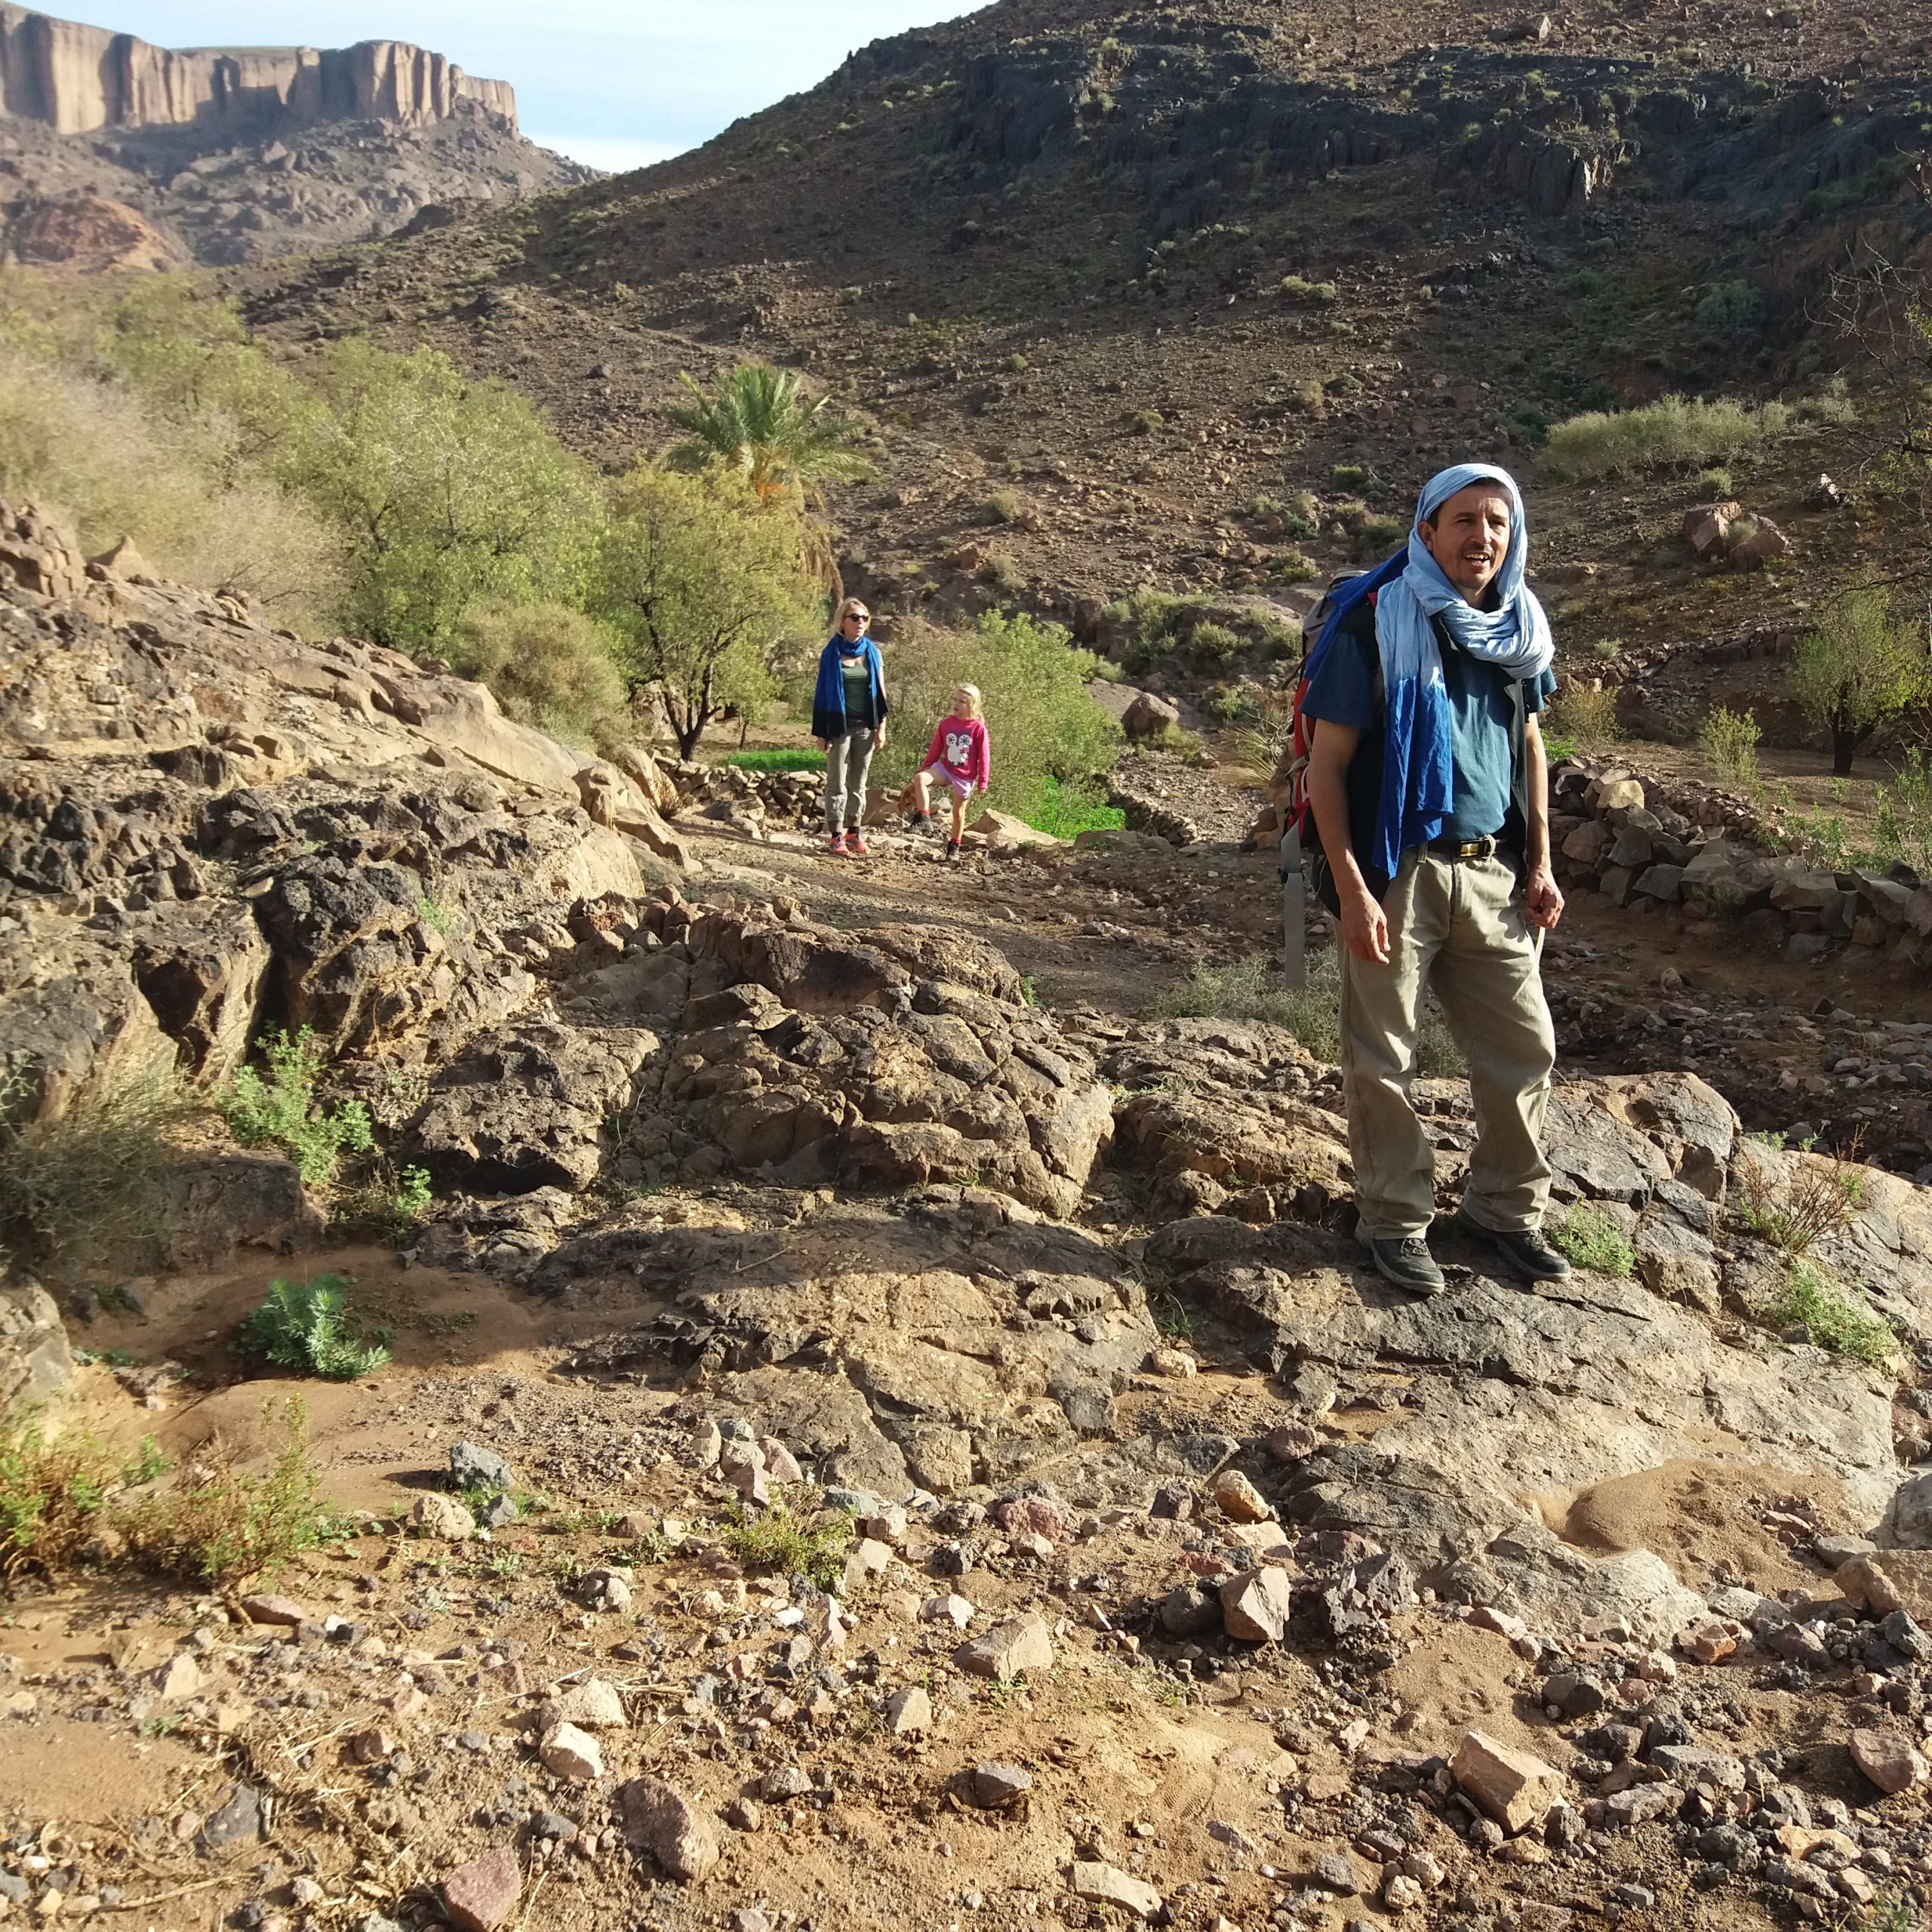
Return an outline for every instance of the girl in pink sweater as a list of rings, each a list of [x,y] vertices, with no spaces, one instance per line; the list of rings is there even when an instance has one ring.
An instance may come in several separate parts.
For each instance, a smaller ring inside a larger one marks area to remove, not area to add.
[[[982,715],[981,694],[976,686],[966,683],[953,692],[952,712],[936,728],[924,761],[915,778],[918,804],[909,817],[909,826],[915,830],[930,828],[931,823],[929,787],[933,776],[943,780],[951,789],[951,826],[946,856],[949,861],[959,859],[967,804],[977,789],[983,795],[989,786],[990,776],[989,737]]]

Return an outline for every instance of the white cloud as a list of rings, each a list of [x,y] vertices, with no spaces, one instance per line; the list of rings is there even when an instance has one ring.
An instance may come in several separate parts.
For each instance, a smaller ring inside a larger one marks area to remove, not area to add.
[[[538,146],[607,173],[620,174],[656,164],[681,151],[673,144],[621,138],[547,133],[526,128],[526,137]]]

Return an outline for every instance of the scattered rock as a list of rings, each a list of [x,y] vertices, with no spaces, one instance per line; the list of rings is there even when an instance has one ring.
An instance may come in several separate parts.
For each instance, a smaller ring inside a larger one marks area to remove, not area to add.
[[[1515,1835],[1542,1826],[1552,1806],[1562,1798],[1564,1787],[1562,1774],[1534,1754],[1512,1748],[1481,1730],[1471,1730],[1461,1740],[1450,1767],[1455,1780],[1509,1835]]]
[[[1118,1906],[1144,1919],[1152,1919],[1162,1909],[1161,1896],[1154,1887],[1103,1862],[1076,1861],[1071,1868],[1069,1884],[1076,1896],[1096,1902]]]
[[[975,1765],[969,1774],[968,1783],[971,1802],[983,1808],[1001,1808],[1011,1805],[1032,1788],[1033,1780],[1030,1774],[1017,1764],[989,1761]]]
[[[469,1509],[454,1497],[432,1491],[419,1496],[411,1512],[410,1523],[415,1532],[426,1537],[457,1542],[469,1541],[475,1534],[478,1526]]]
[[[1216,1503],[1232,1521],[1239,1523],[1257,1523],[1272,1518],[1275,1512],[1244,1473],[1229,1469],[1221,1472],[1215,1479],[1212,1493]]]
[[[1220,1601],[1228,1635],[1247,1642],[1279,1641],[1286,1633],[1292,1600],[1292,1581],[1287,1571],[1269,1564],[1232,1577],[1220,1586]]]
[[[1925,1757],[1902,1734],[1860,1727],[1851,1731],[1850,1743],[1851,1754],[1859,1768],[1873,1784],[1887,1795],[1895,1795],[1925,1782],[1932,1774]]]
[[[628,1720],[621,1695],[612,1684],[594,1676],[555,1691],[540,1709],[539,1727],[546,1730],[557,1724],[571,1724],[587,1730],[626,1727]]]
[[[888,1733],[894,1737],[917,1734],[931,1728],[934,1715],[930,1694],[921,1686],[915,1685],[902,1687],[888,1700],[884,1713],[884,1726]]]
[[[451,1488],[460,1492],[481,1490],[498,1492],[511,1491],[515,1485],[515,1472],[508,1461],[497,1452],[464,1440],[453,1445],[449,1452]]]
[[[717,1863],[721,1850],[716,1823],[710,1814],[666,1783],[646,1774],[628,1781],[616,1792],[615,1805],[627,1842],[649,1853],[670,1878],[688,1881],[703,1878]]]
[[[521,1871],[514,1850],[500,1846],[460,1866],[447,1875],[443,1882],[445,1906],[449,1921],[460,1932],[492,1932],[514,1912],[521,1893]]]
[[[574,1724],[565,1722],[553,1725],[543,1734],[538,1754],[545,1767],[555,1774],[576,1782],[590,1782],[603,1777],[605,1768],[600,1747],[594,1737]]]
[[[1033,1617],[1010,1620],[960,1647],[954,1654],[954,1662],[968,1675],[1007,1683],[1024,1674],[1044,1674],[1053,1668],[1054,1654],[1048,1625],[1042,1618]]]

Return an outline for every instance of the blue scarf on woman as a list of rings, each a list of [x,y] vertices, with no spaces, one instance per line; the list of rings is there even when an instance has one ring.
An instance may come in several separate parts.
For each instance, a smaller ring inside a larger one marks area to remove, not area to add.
[[[1380,589],[1377,603],[1376,629],[1386,694],[1386,740],[1380,806],[1371,866],[1384,877],[1394,878],[1402,851],[1436,838],[1454,804],[1454,783],[1450,705],[1432,618],[1440,618],[1455,643],[1472,658],[1520,681],[1540,678],[1553,662],[1553,641],[1543,608],[1524,582],[1529,541],[1518,487],[1508,472],[1492,466],[1465,463],[1446,469],[1430,479],[1420,493],[1403,574]],[[1481,481],[1496,484],[1507,493],[1510,506],[1509,547],[1494,583],[1494,609],[1479,611],[1465,601],[1423,543],[1420,527],[1457,492]]]
[[[814,693],[814,718],[828,712],[842,721],[846,711],[841,655],[856,655],[862,651],[867,662],[875,720],[882,720],[887,714],[881,656],[869,634],[861,635],[857,652],[845,653],[842,640],[836,635],[829,639],[821,655]],[[843,735],[842,730],[828,735]]]

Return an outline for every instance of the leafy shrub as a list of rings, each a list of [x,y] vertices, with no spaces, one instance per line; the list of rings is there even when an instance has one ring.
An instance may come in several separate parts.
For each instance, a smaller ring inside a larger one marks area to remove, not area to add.
[[[299,1287],[284,1276],[271,1281],[268,1298],[242,1324],[244,1345],[283,1367],[328,1380],[355,1380],[387,1364],[392,1358],[386,1345],[358,1340],[348,1331],[346,1306],[347,1278],[328,1273]]]
[[[1796,414],[1800,420],[1831,427],[1844,427],[1858,420],[1857,406],[1850,395],[1845,377],[1835,374],[1829,379],[1820,392],[1801,401],[1796,406]]]
[[[1340,1063],[1340,955],[1333,949],[1311,959],[1306,988],[1297,991],[1275,983],[1272,963],[1258,954],[1221,968],[1198,964],[1186,979],[1165,989],[1155,1002],[1155,1012],[1165,1017],[1201,1017],[1266,1022],[1284,1028],[1316,1059],[1332,1065]],[[1417,1043],[1417,1069],[1426,1077],[1448,1076],[1462,1071],[1463,1062],[1440,1014],[1432,1004],[1425,1008]]]
[[[1294,412],[1310,414],[1320,414],[1327,399],[1324,386],[1319,380],[1310,379],[1289,386],[1283,398],[1285,406]]]
[[[997,552],[988,556],[977,573],[980,580],[1008,598],[1017,597],[1026,589],[1027,580],[1024,571],[1014,558]]]
[[[981,505],[980,515],[983,521],[996,525],[1008,525],[1017,522],[1026,512],[1024,500],[1016,491],[997,491],[991,494]]]
[[[1112,766],[1120,743],[1120,728],[1085,688],[1096,661],[1063,627],[1023,615],[989,612],[970,629],[923,632],[896,650],[888,672],[896,718],[902,724],[874,760],[878,784],[895,791],[909,781],[925,751],[931,726],[947,713],[952,691],[963,681],[978,685],[994,749],[994,789],[999,808],[1035,823],[1057,786],[1079,792],[1098,786]]]
[[[1577,1266],[1587,1270],[1626,1278],[1635,1271],[1635,1249],[1619,1224],[1601,1210],[1586,1205],[1571,1208],[1550,1230],[1551,1241]]]
[[[1245,648],[1247,641],[1237,632],[1220,623],[1205,620],[1195,625],[1189,635],[1188,647],[1192,655],[1210,663],[1223,661],[1238,655]]]
[[[340,1521],[321,1499],[319,1475],[306,1452],[306,1408],[298,1398],[285,1401],[278,1426],[272,1401],[262,1405],[263,1433],[277,1446],[270,1469],[260,1477],[241,1473],[229,1450],[218,1440],[203,1446],[168,1491],[150,1494],[120,1520],[134,1554],[150,1567],[215,1587],[270,1577],[297,1556],[340,1532]]]
[[[1280,294],[1287,300],[1306,306],[1318,307],[1331,306],[1339,300],[1338,286],[1332,281],[1311,281],[1297,275],[1291,274],[1284,277],[1278,286]]]
[[[1359,563],[1377,560],[1388,555],[1406,540],[1409,526],[1403,519],[1392,515],[1377,514],[1363,518],[1353,532],[1351,549],[1352,560]]]
[[[110,1447],[83,1430],[60,1431],[47,1410],[21,1407],[0,1420],[0,1580],[10,1583],[28,1573],[51,1578],[71,1566],[106,1526],[110,1507],[122,1491],[153,1480],[167,1465],[151,1440],[133,1455]]]
[[[1339,488],[1350,491],[1361,491],[1371,488],[1375,481],[1374,472],[1366,466],[1349,463],[1336,465],[1331,471],[1331,481]]]
[[[625,685],[614,657],[614,638],[604,627],[580,612],[555,602],[518,605],[488,605],[467,610],[455,624],[445,654],[456,673],[488,685],[507,716],[580,746],[608,737],[628,735]]]
[[[1882,866],[1903,861],[1924,877],[1932,877],[1932,759],[1916,747],[1908,749],[1892,783],[1875,787],[1872,857]]]
[[[1789,674],[1791,692],[1807,716],[1828,731],[1832,738],[1834,771],[1841,775],[1850,773],[1857,748],[1884,720],[1903,712],[1932,693],[1932,673],[1916,624],[1897,620],[1887,591],[1875,588],[1853,592],[1827,604],[1819,626],[1801,641]]]
[[[1694,487],[1700,496],[1714,501],[1729,499],[1734,496],[1734,479],[1730,469],[1722,466],[1715,466],[1703,470],[1695,479]]]
[[[1734,713],[1722,706],[1713,706],[1707,714],[1700,730],[1700,744],[1715,776],[1724,783],[1752,786],[1758,781],[1757,749],[1762,734],[1752,711]]]
[[[1616,715],[1614,693],[1594,685],[1577,684],[1564,687],[1558,692],[1549,708],[1548,722],[1552,730],[1575,746],[1586,750],[1601,749],[1617,742],[1620,734]]]
[[[756,772],[823,771],[828,755],[811,749],[764,748],[738,752],[727,755],[721,762],[728,765]]]
[[[236,1140],[246,1146],[272,1144],[279,1147],[295,1164],[304,1183],[320,1186],[332,1182],[343,1152],[368,1152],[374,1148],[372,1124],[365,1105],[353,1100],[329,1109],[316,1099],[315,1084],[327,1056],[306,1026],[292,1038],[279,1029],[257,1042],[269,1068],[266,1081],[251,1067],[238,1069],[229,1092],[218,1105]]]
[[[1882,1364],[1897,1352],[1897,1340],[1890,1325],[1856,1293],[1844,1287],[1826,1273],[1795,1259],[1787,1264],[1783,1287],[1763,1311],[1768,1320],[1781,1327],[1803,1324],[1817,1345],[1869,1364]]]
[[[1149,435],[1164,426],[1165,419],[1158,410],[1146,409],[1135,413],[1131,419],[1131,426],[1137,433]]]
[[[804,1577],[817,1589],[830,1592],[838,1586],[853,1531],[853,1518],[843,1512],[834,1512],[827,1521],[814,1521],[791,1506],[777,1503],[755,1515],[741,1506],[734,1506],[721,1524],[720,1541],[754,1574]]]
[[[1789,432],[1792,410],[1777,401],[1757,406],[1727,399],[1708,402],[1674,394],[1643,408],[1617,411],[1589,411],[1551,426],[1547,459],[1553,474],[1564,480],[1586,480],[1664,466],[1684,467],[1758,449]]]
[[[1737,281],[1713,285],[1698,303],[1693,313],[1700,326],[1726,334],[1743,334],[1762,329],[1767,311],[1767,300],[1762,291],[1748,282]]]
[[[1278,580],[1291,584],[1312,581],[1321,575],[1319,566],[1298,549],[1289,548],[1276,552],[1271,560],[1272,572]],[[1292,637],[1284,640],[1298,649],[1300,641],[1300,632],[1296,629]]]
[[[63,1275],[151,1266],[165,1220],[174,1166],[166,1135],[193,1110],[177,1078],[171,1072],[152,1073],[128,1081],[100,1098],[82,1101],[57,1117],[27,1120],[30,1072],[18,1072],[0,1082],[0,1238],[33,1266]]]

